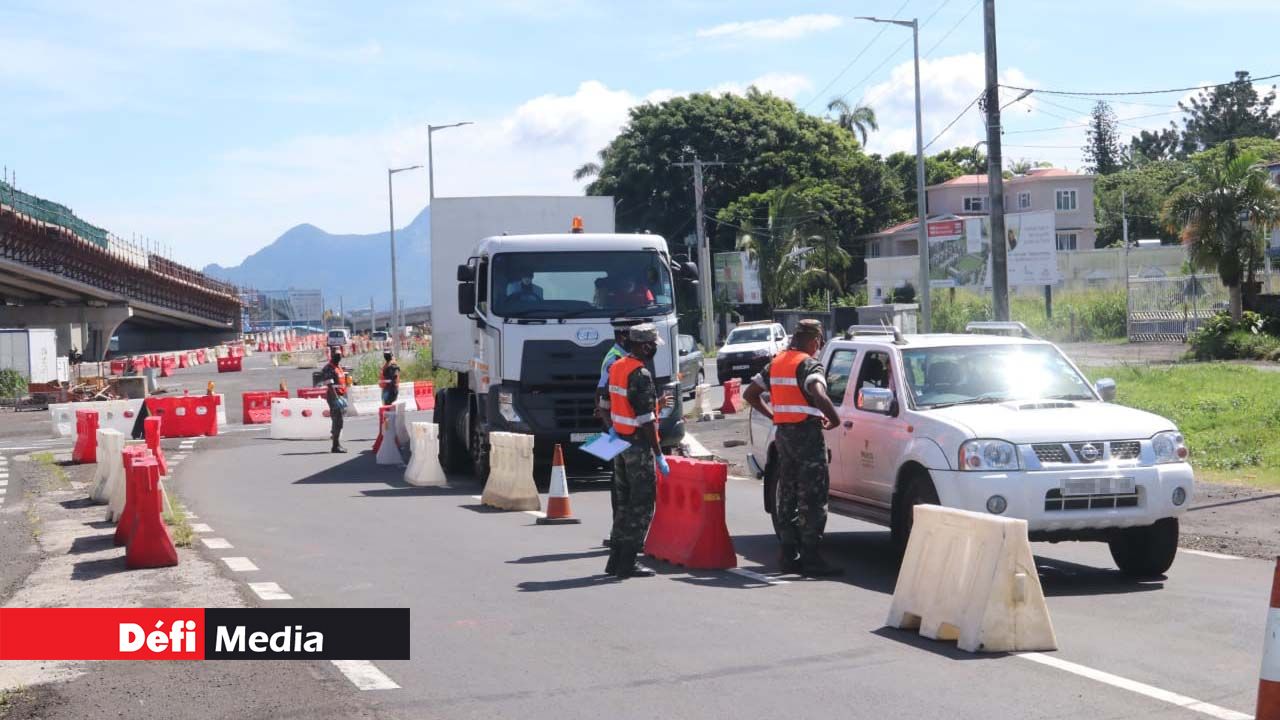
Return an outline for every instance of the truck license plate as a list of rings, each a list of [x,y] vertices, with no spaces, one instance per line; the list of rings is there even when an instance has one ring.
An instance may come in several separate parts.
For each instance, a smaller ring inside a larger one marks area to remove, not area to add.
[[[734,370],[744,370],[749,368],[749,364],[743,364],[741,365],[736,365],[732,366],[733,371]]]
[[[576,443],[580,443],[585,442],[588,438],[597,433],[587,433],[583,432],[581,433],[571,433],[570,441]]]
[[[1112,478],[1076,478],[1066,479],[1061,482],[1061,492],[1063,496],[1106,495],[1119,494],[1134,494],[1136,487],[1135,479],[1131,477],[1116,477]]]

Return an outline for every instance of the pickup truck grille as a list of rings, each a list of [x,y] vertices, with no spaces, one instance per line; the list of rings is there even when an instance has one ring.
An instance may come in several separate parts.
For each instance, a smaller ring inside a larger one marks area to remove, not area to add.
[[[1105,442],[1103,441],[1064,443],[1048,443],[1034,444],[1032,448],[1041,464],[1089,464],[1109,460],[1116,461],[1137,460],[1140,456],[1142,442],[1135,440]]]
[[[1107,494],[1072,496],[1064,497],[1059,489],[1054,488],[1046,492],[1044,508],[1046,512],[1125,508],[1138,506],[1138,493],[1124,494]]]

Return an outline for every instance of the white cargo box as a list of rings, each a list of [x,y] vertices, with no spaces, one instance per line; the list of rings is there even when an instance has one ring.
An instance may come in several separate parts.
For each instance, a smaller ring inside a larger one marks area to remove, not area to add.
[[[0,369],[14,369],[31,383],[45,383],[59,380],[56,330],[49,328],[35,329],[0,329]]]

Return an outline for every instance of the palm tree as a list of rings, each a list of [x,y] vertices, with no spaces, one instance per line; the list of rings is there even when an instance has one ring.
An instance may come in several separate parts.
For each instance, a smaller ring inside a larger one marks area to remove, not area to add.
[[[759,269],[763,295],[767,304],[773,307],[783,307],[788,298],[803,294],[806,289],[815,286],[824,286],[839,292],[840,282],[832,271],[847,268],[852,259],[834,238],[835,234],[822,216],[815,216],[799,197],[799,184],[783,188],[770,195],[764,227],[756,229],[751,220],[743,222],[735,244],[738,250],[747,252]]]
[[[878,131],[878,125],[875,112],[871,107],[860,104],[852,107],[842,98],[837,97],[832,99],[827,106],[828,112],[837,112],[836,123],[859,138],[862,145],[866,145],[868,134],[868,128],[872,131]]]
[[[573,178],[576,181],[580,181],[598,176],[602,170],[607,160],[607,154],[608,148],[598,151],[599,162],[592,161],[585,163],[574,171]]]
[[[1242,315],[1242,284],[1247,269],[1251,271],[1260,257],[1265,234],[1280,222],[1280,189],[1271,183],[1269,174],[1260,164],[1260,156],[1252,152],[1240,152],[1234,143],[1228,142],[1221,153],[1208,153],[1192,161],[1189,181],[1175,191],[1163,207],[1162,218],[1171,231],[1179,232],[1192,264],[1207,270],[1215,270],[1229,291],[1231,317],[1238,323]]]

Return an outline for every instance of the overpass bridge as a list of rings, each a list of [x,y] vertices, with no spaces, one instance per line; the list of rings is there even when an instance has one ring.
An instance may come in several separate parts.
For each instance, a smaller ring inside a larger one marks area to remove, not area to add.
[[[401,320],[406,325],[423,325],[431,323],[431,306],[403,307]],[[355,332],[369,331],[370,325],[370,311],[357,309],[347,311],[344,321]],[[379,311],[374,314],[374,327],[380,329],[386,329],[390,327],[393,321],[391,310]]]
[[[106,357],[112,336],[118,336],[118,353],[203,347],[240,336],[241,305],[236,288],[158,255],[152,254],[73,217],[66,208],[14,190],[8,183],[0,183],[0,327],[54,327],[57,331],[59,352],[65,354],[72,346],[82,351],[87,360]]]

